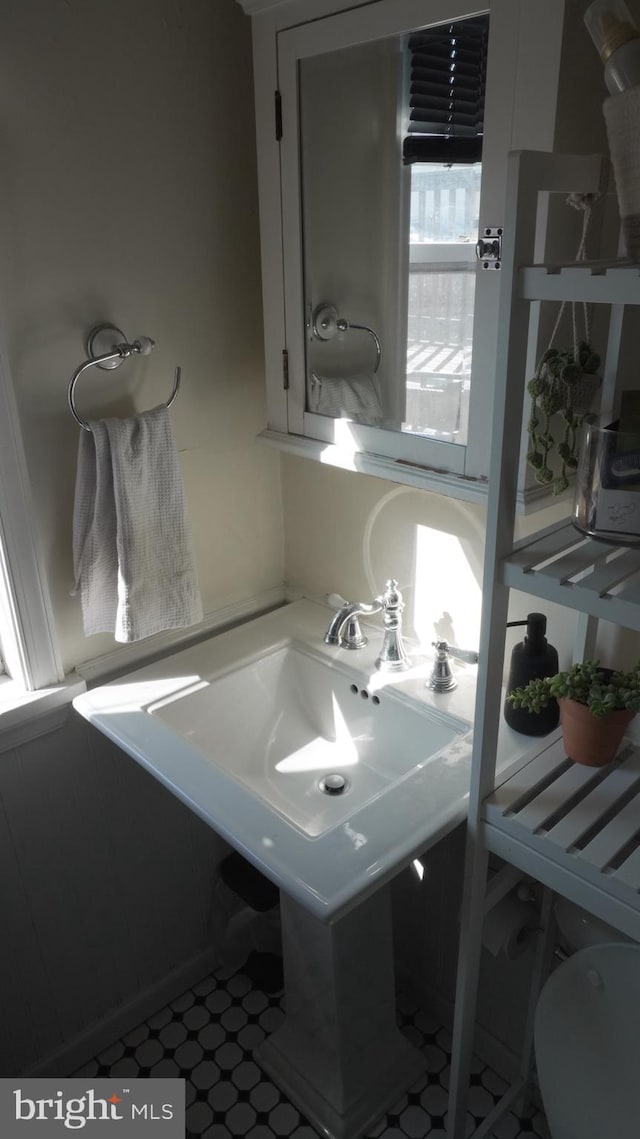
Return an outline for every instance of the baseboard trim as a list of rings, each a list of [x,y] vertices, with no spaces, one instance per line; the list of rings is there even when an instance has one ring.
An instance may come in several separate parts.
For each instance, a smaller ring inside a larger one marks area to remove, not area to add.
[[[25,1077],[67,1077],[81,1068],[99,1053],[133,1029],[213,971],[220,963],[219,954],[214,947],[209,947],[194,956],[186,963],[173,970],[160,981],[149,987],[106,1015],[46,1057],[38,1061],[21,1075]]]

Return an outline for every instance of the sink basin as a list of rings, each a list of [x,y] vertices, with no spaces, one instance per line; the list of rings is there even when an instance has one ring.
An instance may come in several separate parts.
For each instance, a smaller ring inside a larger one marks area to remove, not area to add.
[[[184,739],[202,755],[312,839],[343,823],[355,812],[416,770],[432,761],[469,726],[435,712],[419,711],[390,691],[370,691],[348,671],[325,659],[318,659],[293,642],[278,647],[216,678],[199,680],[194,685],[146,705],[146,711]]]
[[[475,679],[461,669],[454,692],[435,695],[426,688],[432,660],[416,658],[410,670],[390,675],[375,669],[381,634],[372,628],[369,643],[354,654],[322,641],[333,611],[303,598],[151,662],[75,698],[73,707],[291,897],[323,923],[336,921],[464,819],[470,777]]]

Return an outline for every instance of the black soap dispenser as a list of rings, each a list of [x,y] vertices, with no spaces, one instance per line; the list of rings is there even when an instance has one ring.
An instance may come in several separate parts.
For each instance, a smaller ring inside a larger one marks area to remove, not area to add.
[[[529,613],[526,620],[509,622],[507,627],[526,626],[526,635],[522,643],[516,644],[512,652],[510,668],[507,684],[507,694],[527,684],[530,680],[554,675],[559,670],[558,651],[548,643],[545,635],[547,620],[543,613]],[[559,710],[556,699],[552,699],[546,707],[537,712],[530,712],[523,708],[516,708],[509,700],[505,700],[504,712],[505,720],[510,727],[523,734],[534,736],[546,735],[559,724]]]

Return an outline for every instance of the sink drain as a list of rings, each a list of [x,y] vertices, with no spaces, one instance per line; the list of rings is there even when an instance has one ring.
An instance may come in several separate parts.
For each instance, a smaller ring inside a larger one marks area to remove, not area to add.
[[[326,794],[331,795],[337,795],[342,793],[348,788],[348,781],[345,776],[339,773],[330,773],[320,779],[318,785],[320,790]]]

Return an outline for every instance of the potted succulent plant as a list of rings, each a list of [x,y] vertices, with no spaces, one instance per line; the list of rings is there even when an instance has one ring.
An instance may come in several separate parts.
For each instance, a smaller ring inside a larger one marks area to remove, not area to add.
[[[640,659],[630,671],[613,670],[601,667],[598,661],[586,661],[572,665],[570,669],[551,676],[532,680],[527,685],[512,692],[506,697],[517,707],[521,707],[531,712],[537,712],[555,699],[558,703],[564,742],[568,757],[577,762],[592,766],[601,766],[611,761],[615,755],[629,723],[640,709]]]

